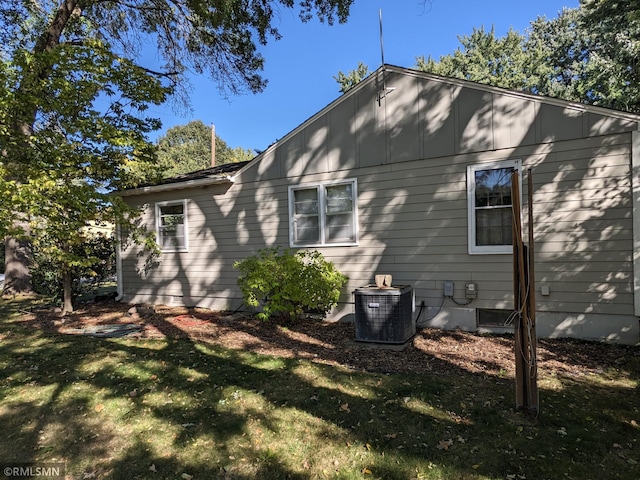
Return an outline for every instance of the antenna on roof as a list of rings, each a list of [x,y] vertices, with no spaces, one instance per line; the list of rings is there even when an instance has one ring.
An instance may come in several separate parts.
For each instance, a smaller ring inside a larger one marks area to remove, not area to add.
[[[384,68],[385,63],[384,61],[384,57],[383,36],[383,30],[382,13],[382,9],[379,9],[379,25],[380,35],[379,33],[380,39],[380,43],[381,57],[382,67]]]
[[[381,62],[382,88],[378,88],[378,101],[379,107],[381,104],[381,100],[389,93],[396,89],[395,87],[387,88],[386,83],[386,70],[384,58],[383,33],[382,10],[383,9],[379,9],[379,20],[380,40]]]

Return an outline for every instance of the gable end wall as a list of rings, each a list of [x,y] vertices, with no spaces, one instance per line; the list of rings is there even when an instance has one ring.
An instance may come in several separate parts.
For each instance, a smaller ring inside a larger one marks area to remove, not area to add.
[[[511,255],[468,255],[467,243],[466,166],[516,158],[533,171],[538,325],[540,336],[573,336],[636,343],[638,336],[635,245],[639,244],[634,228],[633,176],[634,140],[637,148],[637,124],[627,118],[609,117],[572,106],[541,103],[529,97],[471,88],[417,76],[396,74],[387,76],[387,84],[397,87],[379,103],[373,82],[338,100],[266,151],[238,175],[227,192],[215,186],[137,198],[138,202],[148,203],[188,197],[190,252],[164,255],[149,275],[143,277],[135,248],[123,253],[124,299],[130,301],[195,304],[217,308],[238,308],[242,303],[232,262],[267,246],[288,246],[289,237],[287,188],[291,185],[354,178],[358,180],[359,245],[319,249],[351,279],[332,318],[352,316],[352,290],[372,282],[376,273],[392,274],[396,285],[412,284],[418,306],[426,305],[420,322],[425,325],[476,330],[475,308],[513,308]],[[466,308],[442,299],[443,281],[454,281],[454,297],[464,303],[464,284],[476,282],[479,297]],[[143,219],[152,225],[152,208]],[[550,294],[540,295],[541,286]]]

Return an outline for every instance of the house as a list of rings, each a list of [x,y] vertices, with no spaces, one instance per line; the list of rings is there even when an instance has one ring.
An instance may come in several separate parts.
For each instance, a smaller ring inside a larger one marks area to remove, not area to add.
[[[353,290],[373,282],[375,274],[391,274],[395,285],[412,285],[416,306],[425,305],[418,325],[475,331],[484,328],[502,330],[513,305],[513,270],[511,238],[511,197],[505,185],[512,170],[532,174],[535,251],[537,330],[540,337],[565,336],[635,344],[639,338],[640,293],[640,116],[385,65],[247,163],[208,169],[161,184],[119,192],[129,204],[146,207],[141,221],[155,231],[163,251],[152,269],[146,268],[137,246],[129,246],[118,255],[120,298],[127,302],[196,305],[216,309],[237,309],[243,304],[233,263],[267,246],[316,248],[350,278],[338,307],[329,316],[338,320],[353,314]],[[521,194],[526,239],[527,188]],[[452,296],[443,297],[444,288],[451,289]]]

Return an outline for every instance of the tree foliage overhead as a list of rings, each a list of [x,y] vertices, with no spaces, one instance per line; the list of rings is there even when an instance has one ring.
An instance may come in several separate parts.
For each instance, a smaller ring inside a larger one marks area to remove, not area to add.
[[[528,91],[554,97],[633,112],[640,112],[640,71],[637,66],[640,55],[640,1],[583,0],[579,8],[565,9],[554,19],[539,18],[532,22],[524,36],[510,30],[503,38],[495,38],[494,30],[474,29],[471,35],[459,37],[461,45],[453,54],[445,55],[437,61],[431,58],[417,57],[417,68],[432,73],[460,78],[501,87]]]
[[[584,85],[583,89],[593,103],[629,111],[640,112],[640,0],[582,0],[580,27],[583,31],[591,33],[592,42],[586,67]]]
[[[454,52],[437,58],[417,56],[416,68],[422,71],[510,89],[519,90],[626,111],[640,113],[640,1],[608,0],[581,0],[581,5],[574,9],[564,9],[554,18],[538,17],[523,34],[510,29],[503,37],[496,36],[494,29],[474,28],[471,34],[459,36],[460,45]],[[361,64],[347,75],[341,72],[335,78],[343,92],[351,88],[365,77],[358,74]]]
[[[358,62],[358,65],[356,69],[350,71],[346,74],[341,71],[339,71],[337,75],[333,77],[340,85],[340,92],[345,93],[352,88],[358,83],[363,80],[371,73],[367,65],[362,62]]]
[[[82,242],[83,225],[94,220],[116,220],[125,225],[137,215],[122,203],[107,196],[107,192],[154,179],[158,173],[155,146],[148,141],[146,134],[161,127],[159,121],[147,115],[148,106],[164,102],[170,94],[187,93],[186,72],[208,73],[224,93],[259,92],[267,85],[261,74],[264,62],[257,46],[280,36],[275,26],[282,9],[296,8],[303,22],[314,16],[329,23],[346,20],[352,0],[127,0],[0,0],[0,141],[0,206],[4,214],[0,219],[0,235],[13,238],[7,244],[5,289],[18,293],[28,287],[28,249],[9,248],[14,239],[40,242],[66,273],[83,260],[74,255],[74,245]],[[150,45],[156,45],[161,66],[140,65],[141,52]],[[65,298],[65,309],[71,308]]]
[[[430,57],[417,57],[417,69],[439,75],[460,78],[480,83],[498,85],[506,88],[523,89],[527,87],[524,72],[526,56],[522,49],[524,37],[514,30],[510,30],[505,37],[499,38],[495,36],[495,32],[493,28],[488,32],[483,27],[473,30],[470,36],[458,36],[461,46],[452,54],[444,56],[437,61]]]
[[[163,178],[169,178],[174,177],[180,174],[207,168],[211,166],[211,141],[212,137],[211,128],[207,126],[200,120],[196,120],[183,125],[173,127],[157,140],[158,154],[158,163],[161,168]],[[246,150],[241,147],[232,148],[222,139],[216,135],[215,146],[215,165],[239,162],[252,159],[256,154],[250,149]]]
[[[39,2],[28,0],[0,0],[0,17],[3,28],[0,39],[6,45],[16,38],[21,38],[22,48],[33,47],[26,37],[37,37],[41,49],[60,35],[62,42],[78,43],[89,31],[94,38],[100,39],[127,58],[138,58],[145,42],[157,45],[158,54],[163,63],[161,71],[176,84],[185,79],[181,75],[186,72],[207,73],[227,92],[238,93],[248,88],[251,92],[260,92],[267,84],[261,73],[265,61],[256,44],[266,44],[269,39],[279,39],[281,36],[276,25],[283,9],[296,9],[301,21],[308,21],[315,15],[322,21],[331,24],[346,21],[353,0],[256,0],[249,1],[229,0],[130,0],[125,2],[114,0],[43,0]],[[23,19],[34,18],[35,13],[35,19],[26,26]]]

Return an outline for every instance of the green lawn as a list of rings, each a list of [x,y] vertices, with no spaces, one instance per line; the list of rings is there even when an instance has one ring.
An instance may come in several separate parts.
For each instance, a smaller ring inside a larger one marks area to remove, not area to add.
[[[307,479],[324,478],[347,479],[640,479],[640,360],[637,349],[625,349],[619,364],[596,375],[567,377],[539,374],[541,414],[536,420],[514,411],[513,378],[462,373],[454,376],[378,374],[218,348],[185,340],[133,340],[64,336],[16,326],[11,312],[25,306],[5,299],[0,304],[0,462],[65,462],[68,479]]]

